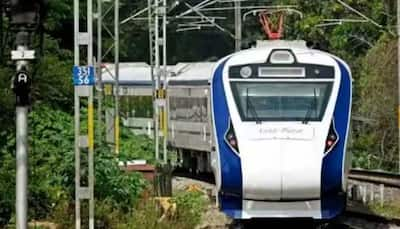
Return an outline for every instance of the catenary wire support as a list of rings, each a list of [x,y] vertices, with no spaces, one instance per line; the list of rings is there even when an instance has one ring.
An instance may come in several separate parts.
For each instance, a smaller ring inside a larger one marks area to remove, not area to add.
[[[103,109],[102,105],[103,101],[103,96],[104,86],[102,80],[102,62],[103,58],[102,49],[102,33],[103,13],[102,15],[103,7],[103,0],[97,0],[97,11],[96,15],[97,21],[97,72],[97,99],[98,107],[97,105],[98,113],[98,118],[97,137],[99,141],[100,145],[102,143],[103,139],[102,135],[103,123]]]
[[[149,34],[149,38],[151,75],[153,84],[153,105],[154,115],[153,113],[155,152],[155,157],[157,161],[160,161],[160,144],[162,141],[162,147],[163,155],[162,162],[167,163],[167,120],[165,92],[165,85],[167,78],[167,49],[166,45],[167,29],[167,4],[166,0],[161,1],[157,0],[148,0],[148,5],[147,10],[148,14]],[[162,65],[161,62],[161,52],[162,54]]]
[[[81,0],[74,0],[74,64],[73,71],[74,93],[74,100],[75,152],[75,229],[81,229],[81,201],[85,200],[89,200],[89,229],[94,229],[94,122],[93,99],[93,90],[95,82],[95,69],[93,65],[93,4],[92,0],[87,0],[86,18],[87,26],[87,32],[80,32],[80,4]],[[81,115],[84,115],[83,109],[81,109],[81,100],[87,100],[87,128],[83,129],[81,125]],[[85,64],[81,64],[80,51],[81,45],[87,49],[87,56]],[[81,157],[86,155],[82,152],[87,152],[88,169],[81,169]],[[88,171],[87,177],[87,182],[82,182],[81,175],[84,171]],[[82,185],[82,183],[87,183],[87,186]]]
[[[341,0],[335,0],[348,10],[354,13],[360,17],[364,19],[368,22],[377,27],[377,28],[382,30],[386,30],[386,28],[382,25],[377,22],[371,18],[362,13],[358,10],[352,7],[348,4]],[[386,31],[392,35],[394,35],[396,34],[389,30]]]
[[[152,84],[153,106],[153,124],[154,128],[153,137],[155,144],[155,157],[158,162],[159,158],[158,137],[159,136],[158,129],[158,107],[156,104],[156,87],[157,89],[156,80],[156,45],[158,44],[156,41],[156,35],[154,13],[155,15],[154,5],[154,1],[152,0],[148,0],[148,21],[149,41],[149,45],[150,71]],[[157,31],[158,33],[158,28]]]
[[[117,156],[120,152],[120,126],[119,105],[120,99],[119,95],[120,91],[119,84],[119,74],[120,76],[119,69],[119,35],[120,31],[119,10],[119,0],[115,0],[114,7],[114,47],[115,55],[114,53],[115,85],[115,112],[114,110],[115,116],[115,122],[114,126],[115,134],[114,140],[115,138],[115,153]]]
[[[241,6],[241,2],[240,0],[236,0],[234,3],[235,11],[235,51],[239,51],[241,50],[242,36],[242,25]]]
[[[162,108],[161,117],[161,121],[162,125],[161,126],[163,141],[163,163],[167,163],[168,159],[167,156],[167,139],[168,131],[167,114],[166,93],[167,75],[168,77],[167,64],[167,10],[167,0],[163,0],[162,11],[161,9],[162,17],[162,33],[163,65],[162,74],[163,78],[162,91],[161,90],[162,95],[161,99],[163,100],[161,110]]]
[[[97,24],[97,39],[98,41],[97,66],[99,74],[97,78],[100,82],[96,83],[100,89],[98,92],[99,104],[98,109],[101,111],[98,111],[100,117],[98,119],[101,126],[103,123],[103,111],[105,111],[105,128],[106,134],[105,139],[106,143],[111,144],[114,148],[115,155],[120,154],[120,92],[121,94],[119,78],[120,74],[119,69],[120,65],[119,56],[120,51],[119,47],[120,39],[120,27],[123,23],[119,21],[120,0],[98,0],[98,11],[97,15],[98,19]],[[103,85],[102,76],[103,71],[104,71],[111,75],[114,81],[113,87],[109,87],[105,88],[104,86],[111,86],[109,85]],[[112,95],[114,103],[112,108],[106,105],[103,109],[102,99],[107,100],[107,95]],[[105,35],[113,41],[103,52],[103,39]],[[114,68],[110,68],[102,62],[105,57],[109,59],[113,59]],[[99,134],[103,128],[99,125]],[[107,24],[108,20],[113,23]],[[107,88],[111,90],[108,92]],[[112,20],[110,16],[110,15],[112,15]]]

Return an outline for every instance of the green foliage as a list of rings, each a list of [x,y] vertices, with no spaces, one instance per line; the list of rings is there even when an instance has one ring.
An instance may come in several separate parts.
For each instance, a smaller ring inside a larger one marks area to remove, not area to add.
[[[12,70],[8,67],[4,67],[0,65],[0,126],[2,130],[7,129],[14,125],[12,125],[12,118],[14,114],[14,102],[13,93],[10,86],[11,78],[14,74]],[[0,143],[3,143],[1,138]]]
[[[325,18],[357,18],[354,14],[335,1],[320,1],[274,0],[271,4],[295,4],[304,15],[304,19],[289,15],[286,21],[285,38],[290,39],[302,39],[321,43],[322,47],[346,60],[352,68],[355,81],[354,100],[354,115],[373,120],[366,122],[354,122],[354,143],[352,147],[355,156],[353,165],[361,167],[394,170],[397,166],[397,122],[396,115],[397,81],[396,48],[394,37],[387,32],[393,32],[396,18],[394,1],[366,0],[350,0],[346,2],[384,26],[379,28],[370,23],[346,23],[338,26],[316,27]],[[30,138],[29,203],[31,207],[29,214],[31,218],[53,218],[66,228],[72,227],[74,209],[72,202],[74,195],[74,143],[72,111],[73,103],[73,89],[71,81],[73,32],[72,27],[72,9],[73,5],[71,0],[51,0],[49,4],[49,13],[45,27],[46,31],[43,56],[32,67],[34,82],[32,95],[35,105],[29,118]],[[203,204],[199,194],[182,193],[174,198],[178,206],[177,216],[157,224],[160,213],[153,202],[144,205],[136,204],[139,194],[147,184],[138,174],[127,174],[119,170],[117,160],[108,146],[96,142],[95,163],[96,179],[97,217],[101,220],[96,224],[97,228],[126,228],[134,228],[139,221],[141,228],[170,228],[173,223],[176,228],[192,228],[198,222]],[[14,117],[14,96],[10,88],[10,80],[15,71],[2,60],[0,67],[0,226],[8,223],[13,217],[15,197],[15,140]],[[233,52],[233,41],[229,35],[212,28],[181,33],[175,33],[176,21],[170,21],[167,37],[168,41],[167,51],[169,65],[181,61],[203,61],[207,59],[216,59]],[[146,21],[131,21],[128,26],[121,26],[121,61],[148,61],[148,35]],[[127,129],[122,129],[121,150],[120,159],[124,161],[141,158],[154,163],[152,141],[142,136],[133,136]],[[122,99],[122,115],[129,115],[134,109],[137,116],[151,117],[151,98]],[[265,37],[255,16],[244,21],[243,34],[243,41],[245,45]],[[147,5],[147,1],[126,1],[121,1],[121,18],[125,18]],[[214,16],[226,16],[227,20],[217,22],[233,32],[233,15],[220,12]],[[103,20],[107,25],[112,26],[112,13]],[[105,35],[104,45],[108,47],[112,44],[112,39]],[[3,51],[6,56],[0,58],[6,60],[12,47],[6,47]],[[112,61],[112,53],[105,56],[105,61]],[[187,9],[181,4],[176,10],[182,11]],[[254,5],[265,5],[261,0]],[[193,5],[198,1],[190,0],[189,4]],[[139,206],[136,211],[132,211],[135,206]]]
[[[57,41],[48,37],[45,39],[46,49],[45,55],[40,60],[35,69],[33,89],[32,90],[32,96],[35,101],[41,101],[54,107],[57,107],[67,111],[71,110],[73,103],[72,66],[73,55],[71,51],[60,49]]]
[[[65,29],[64,26],[66,21],[72,21],[73,19],[73,1],[71,0],[67,0],[61,1],[51,0],[53,1],[48,1],[48,16],[46,20],[45,27],[47,31],[57,31]]]
[[[0,210],[0,226],[7,224],[9,219],[11,218],[14,211],[15,199],[15,154],[11,151],[7,151],[5,148],[14,147],[15,141],[15,137],[6,134],[8,133],[4,131],[0,133],[0,139],[6,139],[5,143],[7,143],[5,147],[0,149]]]
[[[363,123],[355,123],[354,126],[356,134],[353,149],[356,156],[355,165],[366,168],[375,168],[395,171],[396,166],[398,149],[397,124],[397,96],[397,84],[392,83],[397,81],[397,48],[396,40],[387,36],[383,36],[376,45],[375,47],[370,50],[362,61],[362,70],[360,75],[360,79],[356,82],[356,88],[359,94],[355,111],[356,115],[371,120]]]
[[[181,219],[184,219],[187,223],[188,224],[192,226],[193,227],[189,227],[192,228],[200,222],[201,216],[205,209],[206,203],[207,202],[205,197],[203,193],[199,192],[183,192],[178,194],[174,197],[174,201],[177,205],[177,217]]]
[[[383,217],[389,218],[400,219],[400,204],[397,200],[397,202],[385,202],[382,206],[380,203],[376,203],[378,202],[368,204],[369,209],[373,212],[378,215],[385,216]]]
[[[115,225],[120,225],[122,221],[126,220],[125,217],[128,214],[120,209],[114,207],[113,202],[107,199],[102,200],[98,200],[94,203],[96,204],[95,211],[95,228],[105,229],[116,228],[121,228]],[[52,221],[57,224],[59,229],[69,229],[75,227],[75,210],[74,206],[70,200],[63,200],[57,206],[54,210],[52,216]],[[83,202],[81,206],[82,210],[81,213],[82,225],[88,225],[88,206],[87,202]]]
[[[120,111],[124,116],[129,117],[135,116],[136,117],[152,117],[152,97],[150,96],[134,96],[136,97],[128,96],[122,96],[121,99],[121,107]]]
[[[95,164],[96,168],[95,175],[96,179],[95,186],[95,197],[100,200],[108,199],[109,201],[114,207],[127,210],[132,208],[134,206],[135,202],[146,185],[145,181],[140,174],[134,173],[126,173],[120,170],[118,163],[114,157],[110,156],[111,149],[106,153],[102,153],[96,154]]]
[[[73,120],[71,115],[62,111],[53,109],[45,105],[37,104],[33,109],[29,117],[30,136],[29,141],[30,145],[29,162],[31,166],[29,172],[29,216],[34,219],[42,219],[50,217],[52,212],[60,205],[64,205],[66,200],[72,202],[74,195],[74,153],[73,149],[74,143]],[[98,146],[95,153],[95,196],[98,201],[108,200],[110,206],[120,209],[128,209],[133,207],[141,191],[147,185],[141,175],[134,173],[125,173],[119,169],[118,163],[108,146]],[[7,139],[6,144],[0,148],[0,180],[1,193],[0,198],[0,223],[4,224],[8,222],[14,209],[15,177],[15,135],[13,131],[6,132],[2,131],[0,137]],[[135,149],[131,149],[126,145],[126,151],[134,152]],[[82,174],[83,180],[87,175]]]
[[[127,161],[137,159],[144,159],[148,161],[148,163],[154,163],[154,153],[151,153],[154,151],[154,147],[153,142],[152,140],[145,136],[138,136],[132,137],[132,135],[133,134],[127,135],[130,133],[127,131],[123,131],[121,135],[121,151],[119,157],[120,161]],[[130,139],[126,136],[131,136]]]
[[[171,199],[171,203],[176,203],[176,209],[175,213],[166,217],[161,222],[160,220],[162,212],[161,212],[159,207],[154,200],[144,200],[137,206],[135,211],[127,215],[126,221],[118,225],[116,228],[137,229],[168,229],[172,228],[187,229],[191,229],[196,227],[200,221],[202,213],[204,212],[207,201],[203,194],[198,192],[179,192]]]
[[[202,193],[194,192],[180,192],[171,199],[171,203],[176,203],[176,211],[173,213],[169,212],[167,216],[160,220],[163,213],[160,207],[154,199],[143,198],[132,207],[128,209],[116,208],[113,200],[107,199],[96,201],[95,215],[96,221],[96,228],[113,229],[168,229],[172,228],[187,229],[193,229],[200,221],[201,215],[205,208],[207,201]],[[53,221],[59,225],[60,229],[68,229],[74,227],[74,207],[69,200],[62,200],[53,211]],[[82,211],[83,224],[87,224],[87,211]],[[86,210],[87,204],[85,204],[81,207]]]

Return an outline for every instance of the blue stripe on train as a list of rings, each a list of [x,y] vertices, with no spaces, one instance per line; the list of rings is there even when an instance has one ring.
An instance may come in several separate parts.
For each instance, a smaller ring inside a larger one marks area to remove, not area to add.
[[[343,162],[346,149],[345,141],[347,137],[349,119],[350,105],[352,96],[351,93],[351,80],[350,73],[344,65],[344,64],[337,60],[341,73],[341,81],[337,100],[334,112],[334,120],[336,129],[339,136],[339,140],[338,144],[323,160],[321,182],[321,203],[322,219],[330,219],[335,217],[344,210],[346,202],[346,196],[342,191]]]
[[[234,218],[239,218],[237,214],[242,208],[242,176],[241,161],[237,154],[234,153],[224,140],[225,134],[229,128],[230,116],[225,93],[223,83],[223,70],[227,60],[224,60],[217,68],[214,74],[212,82],[213,108],[214,119],[218,148],[218,152],[220,157],[221,179],[221,183],[220,204],[221,208],[225,213]]]

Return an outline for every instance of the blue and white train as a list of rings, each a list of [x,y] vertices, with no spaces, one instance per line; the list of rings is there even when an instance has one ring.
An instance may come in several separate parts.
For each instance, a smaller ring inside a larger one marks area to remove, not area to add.
[[[352,81],[349,67],[344,61],[328,53],[308,48],[303,41],[265,41],[250,49],[235,53],[190,74],[173,77],[168,81],[167,92],[170,146],[178,150],[183,165],[195,172],[213,171],[215,177],[220,209],[229,216],[235,219],[268,218],[298,218],[331,219],[342,213],[346,205],[346,176],[349,168],[350,156],[346,151],[346,143],[348,138],[352,95]]]

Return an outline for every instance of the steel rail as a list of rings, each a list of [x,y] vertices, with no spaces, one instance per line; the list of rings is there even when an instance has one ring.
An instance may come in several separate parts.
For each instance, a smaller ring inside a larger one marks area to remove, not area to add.
[[[346,208],[345,212],[343,214],[344,217],[349,218],[356,218],[365,220],[371,222],[376,222],[385,224],[390,225],[388,224],[400,225],[400,218],[395,218],[386,216],[378,215],[374,213],[370,212],[362,212],[355,209]],[[351,227],[349,228],[353,228],[353,225],[350,223],[345,223],[343,224]]]
[[[378,184],[382,184],[386,186],[400,188],[400,174],[391,173],[383,171],[370,170],[358,169],[351,169],[349,174],[348,177],[349,179],[354,180],[372,183]]]
[[[351,169],[348,175],[349,180],[354,180],[372,183],[379,184],[383,184],[386,186],[391,187],[400,188],[400,174],[389,173],[382,171],[375,171],[360,169]],[[209,182],[210,184],[214,184],[214,178],[212,173],[195,174],[185,171],[181,169],[178,169],[173,172],[174,176],[186,177],[203,181]]]

